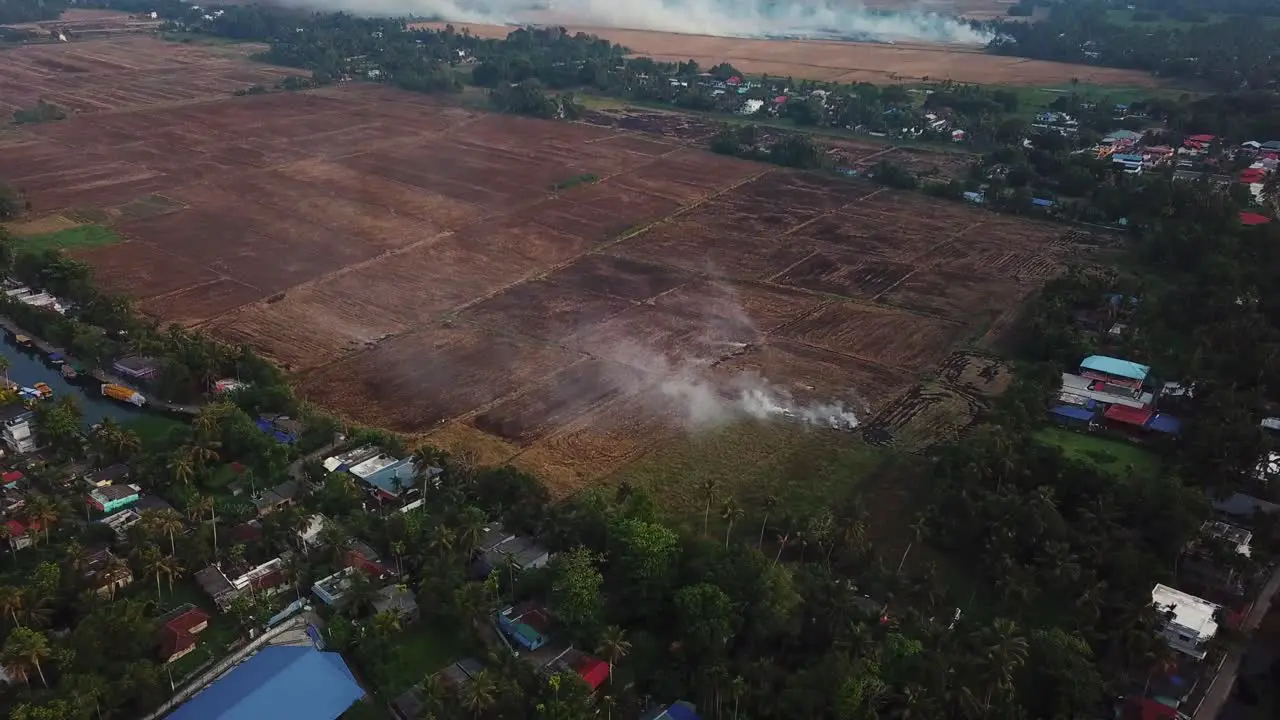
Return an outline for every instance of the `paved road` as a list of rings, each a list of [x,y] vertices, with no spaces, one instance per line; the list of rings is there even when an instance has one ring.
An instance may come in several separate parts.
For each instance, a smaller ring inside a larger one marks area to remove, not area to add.
[[[1218,716],[1233,690],[1241,661],[1247,647],[1232,648],[1224,661],[1194,716],[1194,720],[1214,720]],[[1273,571],[1249,613],[1240,625],[1244,631],[1252,631],[1258,627],[1270,608],[1274,596],[1280,589],[1280,565]]]

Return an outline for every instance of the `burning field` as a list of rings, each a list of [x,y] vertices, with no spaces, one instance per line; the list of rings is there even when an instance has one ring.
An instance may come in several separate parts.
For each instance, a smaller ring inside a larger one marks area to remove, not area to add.
[[[775,39],[733,37],[589,26],[560,20],[570,31],[593,34],[626,47],[636,55],[666,62],[683,62],[692,59],[707,67],[726,61],[745,73],[844,83],[861,82],[883,83],[951,80],[970,83],[1036,86],[1061,86],[1076,80],[1083,83],[1131,87],[1149,87],[1157,84],[1155,77],[1143,72],[994,55],[984,52],[980,46],[943,44],[914,41],[890,43],[808,39]],[[515,26],[468,23],[453,23],[481,37],[505,37]],[[445,23],[424,23],[420,26],[439,28]]]
[[[1080,243],[1063,230],[857,182],[797,173],[703,152],[661,129],[648,133],[583,123],[550,122],[472,112],[422,96],[354,84],[326,91],[174,102],[39,125],[5,139],[3,179],[26,191],[39,215],[90,213],[109,221],[125,242],[80,250],[105,287],[136,296],[143,310],[165,321],[201,326],[226,341],[253,344],[293,372],[302,395],[351,419],[430,439],[492,462],[509,460],[541,473],[560,496],[583,488],[652,450],[678,432],[762,418],[847,430],[869,423],[910,449],[960,431],[994,371],[947,356],[1008,316]],[[171,89],[177,97],[196,97],[206,76],[198,72]],[[120,49],[84,42],[71,57],[117,57]],[[85,97],[115,97],[109,76]],[[888,148],[850,144],[844,151],[869,157]],[[599,180],[556,191],[564,181],[588,174]]]

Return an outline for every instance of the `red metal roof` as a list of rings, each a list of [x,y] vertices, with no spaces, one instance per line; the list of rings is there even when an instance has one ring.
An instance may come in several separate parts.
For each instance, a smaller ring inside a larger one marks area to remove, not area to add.
[[[594,690],[598,688],[608,679],[609,673],[609,664],[597,658],[591,657],[586,658],[578,669],[578,673],[587,684]]]
[[[21,471],[13,470],[0,475],[0,479],[6,484],[18,481],[24,478],[24,475]]]
[[[1240,221],[1242,224],[1251,226],[1265,224],[1271,222],[1270,218],[1260,214],[1249,212],[1240,212]]]
[[[1215,136],[1206,134],[1190,135],[1188,139],[1199,142],[1206,143],[1212,142],[1215,138]]]
[[[1151,419],[1153,412],[1147,408],[1133,408],[1117,404],[1113,404],[1104,413],[1104,417],[1110,420],[1140,427],[1145,427],[1147,422]]]

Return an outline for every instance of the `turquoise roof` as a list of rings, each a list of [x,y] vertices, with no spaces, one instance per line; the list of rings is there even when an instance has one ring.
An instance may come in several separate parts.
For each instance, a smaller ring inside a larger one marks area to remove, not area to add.
[[[1081,363],[1081,368],[1138,381],[1145,381],[1150,370],[1149,366],[1143,365],[1130,361],[1096,355],[1085,358]]]

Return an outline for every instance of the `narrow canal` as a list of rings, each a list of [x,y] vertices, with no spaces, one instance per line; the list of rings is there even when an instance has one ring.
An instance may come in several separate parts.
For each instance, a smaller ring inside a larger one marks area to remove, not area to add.
[[[23,387],[32,387],[34,383],[43,382],[52,387],[55,399],[68,394],[73,396],[82,411],[86,425],[91,426],[109,417],[123,424],[147,415],[148,411],[105,398],[100,393],[101,383],[88,375],[69,383],[62,375],[60,367],[47,363],[41,351],[17,346],[9,333],[4,333],[4,341],[0,345],[0,352],[9,362],[8,377]]]

